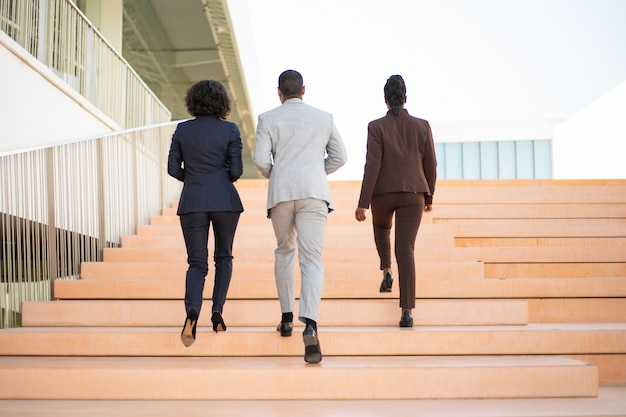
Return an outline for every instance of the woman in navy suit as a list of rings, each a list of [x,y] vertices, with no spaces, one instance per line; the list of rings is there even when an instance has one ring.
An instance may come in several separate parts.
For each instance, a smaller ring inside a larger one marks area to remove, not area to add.
[[[191,86],[185,97],[186,110],[195,118],[179,123],[173,135],[168,160],[168,174],[184,183],[177,211],[179,216],[187,252],[188,269],[186,275],[185,300],[186,317],[181,335],[182,344],[189,346],[195,341],[197,321],[202,307],[204,283],[208,270],[208,238],[209,228],[212,223],[215,245],[213,257],[215,268],[211,321],[215,332],[227,330],[222,313],[232,274],[232,250],[235,232],[243,207],[237,191],[233,184],[243,174],[242,143],[240,132],[236,124],[225,120],[230,111],[231,102],[226,89],[220,82],[213,80],[203,80]]]

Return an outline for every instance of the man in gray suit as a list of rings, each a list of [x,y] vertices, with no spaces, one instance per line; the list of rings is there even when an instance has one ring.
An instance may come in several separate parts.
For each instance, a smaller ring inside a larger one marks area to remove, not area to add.
[[[282,105],[259,116],[253,160],[260,173],[269,180],[267,204],[268,215],[271,219],[277,241],[274,272],[282,317],[277,329],[282,336],[291,336],[293,327],[293,313],[295,301],[294,286],[295,282],[294,259],[297,245],[301,279],[301,286],[298,319],[306,325],[302,336],[305,347],[304,360],[308,363],[319,363],[322,357],[317,331],[317,322],[324,278],[324,267],[322,256],[325,229],[328,213],[333,210],[332,196],[327,176],[345,164],[347,157],[346,150],[331,114],[305,104],[301,99],[305,91],[301,74],[288,69],[279,76],[278,94]]]

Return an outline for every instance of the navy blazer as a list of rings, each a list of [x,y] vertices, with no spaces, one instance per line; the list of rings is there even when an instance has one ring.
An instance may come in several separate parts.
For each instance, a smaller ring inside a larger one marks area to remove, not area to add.
[[[236,124],[211,116],[197,116],[196,118],[179,123],[173,135],[168,158],[168,174],[184,183],[177,210],[177,215],[195,212],[203,212],[226,211],[243,212],[243,208],[239,195],[233,184],[243,173],[242,150],[242,142],[240,132]]]

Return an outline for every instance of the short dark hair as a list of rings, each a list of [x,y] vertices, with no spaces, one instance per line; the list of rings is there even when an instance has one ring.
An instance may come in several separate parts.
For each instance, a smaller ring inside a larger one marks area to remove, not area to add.
[[[391,75],[388,79],[384,87],[384,93],[385,101],[390,107],[394,115],[398,114],[401,108],[403,108],[404,104],[406,100],[406,86],[404,81],[401,75]]]
[[[278,82],[278,87],[282,93],[286,97],[298,97],[302,94],[303,80],[302,75],[298,72],[294,70],[287,70],[280,74]]]
[[[221,82],[214,80],[203,80],[197,82],[190,87],[187,92],[185,98],[185,102],[188,113],[194,116],[205,115],[214,116],[224,120],[231,111],[231,101],[225,87]]]

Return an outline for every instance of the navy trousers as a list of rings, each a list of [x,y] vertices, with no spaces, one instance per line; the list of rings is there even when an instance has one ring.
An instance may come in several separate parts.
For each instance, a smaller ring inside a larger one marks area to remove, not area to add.
[[[215,245],[213,258],[215,270],[214,283],[212,298],[212,312],[222,313],[232,275],[232,250],[235,233],[240,215],[240,212],[194,212],[180,215],[180,221],[187,251],[188,269],[186,275],[185,300],[185,308],[188,315],[191,310],[196,310],[199,316],[202,306],[205,278],[208,272],[208,236],[210,224],[212,225]]]

